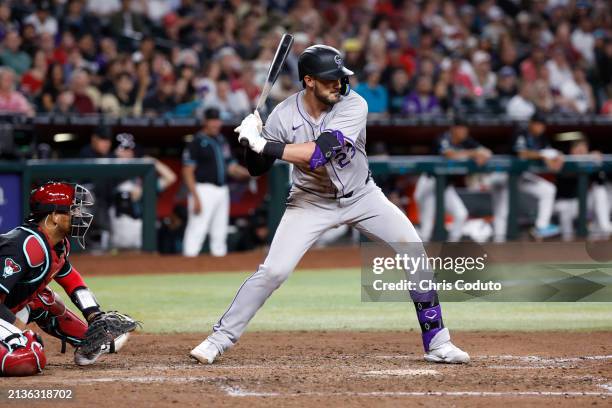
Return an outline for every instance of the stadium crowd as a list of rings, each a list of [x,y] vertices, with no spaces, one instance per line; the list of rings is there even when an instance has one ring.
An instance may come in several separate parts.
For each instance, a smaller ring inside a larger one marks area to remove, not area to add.
[[[0,112],[37,113],[103,113],[111,115],[193,116],[212,106],[219,108],[224,119],[237,119],[254,107],[280,34],[286,31],[295,34],[295,43],[287,64],[287,70],[272,93],[271,106],[301,87],[297,79],[297,57],[307,45],[321,41],[343,51],[347,65],[358,73],[351,86],[367,99],[371,113],[421,115],[453,112],[503,114],[526,120],[535,110],[571,114],[599,113],[612,115],[612,11],[608,0],[562,0],[520,1],[516,0],[448,1],[272,0],[268,1],[124,0],[4,0],[0,2]]]
[[[222,147],[222,137],[209,129],[211,119],[227,124],[238,122],[254,108],[280,37],[286,32],[293,33],[295,41],[282,74],[273,88],[264,111],[303,87],[298,80],[298,57],[310,44],[325,43],[341,50],[347,66],[357,73],[350,79],[352,88],[367,100],[370,114],[375,117],[454,116],[450,140],[458,146],[465,142],[454,140],[456,134],[469,134],[461,119],[472,114],[509,117],[523,122],[552,113],[570,116],[590,114],[612,115],[612,8],[608,0],[456,0],[266,0],[0,0],[0,114],[47,115],[64,114],[87,115],[207,118],[200,133],[213,136]],[[128,247],[140,245],[138,228],[115,227],[122,222],[140,222],[141,180],[135,179],[114,186],[110,181],[91,186],[101,207],[94,226],[102,249],[118,245],[110,229],[136,232],[124,239]],[[100,126],[91,134],[91,144],[82,148],[80,158],[143,157],[143,153],[131,134],[113,134],[108,127]],[[183,202],[161,221],[159,246],[163,252],[180,252],[187,218],[186,193],[182,190]],[[573,239],[572,223],[578,211],[574,178],[556,187],[549,183],[549,199],[540,230],[547,229],[555,198],[572,208],[565,220],[564,238]],[[265,204],[244,222],[253,231],[243,248],[266,242]],[[379,180],[386,193],[403,209],[410,200],[403,179]],[[612,234],[609,217],[612,194],[598,205],[604,236]],[[180,167],[173,171],[156,160],[156,168],[164,188],[175,183]],[[257,191],[252,180],[229,186],[234,200],[237,191]],[[458,218],[467,221],[467,209],[455,199]],[[575,141],[577,151],[588,150],[588,138]],[[599,183],[612,193],[612,184],[605,179]],[[229,181],[218,175],[219,187]],[[457,227],[458,239],[466,233]],[[183,161],[183,175],[190,164]],[[432,153],[446,155],[444,148]],[[424,198],[431,201],[431,191]]]

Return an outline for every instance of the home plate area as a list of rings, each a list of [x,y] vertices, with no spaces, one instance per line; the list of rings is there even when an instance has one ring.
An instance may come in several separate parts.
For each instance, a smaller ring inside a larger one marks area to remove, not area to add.
[[[322,405],[369,406],[375,403],[385,406],[405,405],[409,403],[440,406],[505,404],[542,405],[553,400],[556,406],[596,405],[607,406],[612,400],[612,356],[610,332],[558,332],[519,333],[499,332],[456,332],[453,340],[473,356],[469,365],[440,365],[424,362],[417,332],[263,332],[246,334],[238,345],[212,366],[199,365],[188,357],[188,351],[202,340],[203,335],[193,334],[164,335],[136,334],[121,354],[107,356],[95,366],[83,368],[73,366],[71,353],[59,354],[59,344],[52,339],[46,339],[49,363],[44,373],[35,377],[2,379],[0,401],[5,400],[10,389],[73,389],[73,401],[93,406],[116,407],[165,406],[178,403],[183,406],[248,405],[255,406],[277,404],[284,406]],[[39,401],[38,406],[57,405],[58,401]]]

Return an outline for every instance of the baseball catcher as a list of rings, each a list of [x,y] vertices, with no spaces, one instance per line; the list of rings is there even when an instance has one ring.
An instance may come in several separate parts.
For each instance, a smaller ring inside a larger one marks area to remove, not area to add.
[[[118,352],[125,344],[129,335],[138,325],[132,318],[116,312],[103,312],[93,294],[69,260],[70,246],[68,237],[74,237],[84,249],[85,235],[93,218],[92,214],[86,212],[86,207],[93,205],[93,199],[88,190],[79,185],[57,182],[50,182],[32,192],[30,199],[31,211],[24,224],[5,234],[0,235],[0,266],[2,270],[0,277],[0,376],[28,376],[41,372],[47,363],[41,337],[31,330],[22,331],[19,327],[34,322],[46,333],[61,340],[63,353],[67,343],[75,347],[74,362],[82,366],[93,364],[102,354]],[[59,296],[47,286],[53,279],[64,289],[71,300],[84,316],[84,321],[67,308]]]

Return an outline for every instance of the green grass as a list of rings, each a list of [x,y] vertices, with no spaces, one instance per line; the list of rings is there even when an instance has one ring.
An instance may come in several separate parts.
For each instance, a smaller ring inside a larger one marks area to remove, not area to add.
[[[337,269],[333,270],[298,271],[270,298],[251,323],[250,330],[402,330],[418,328],[412,303],[363,303],[360,296],[360,272],[355,269]],[[250,275],[246,273],[212,273],[199,275],[191,274],[94,277],[86,279],[104,309],[125,312],[144,322],[143,330],[149,332],[208,332],[229,304],[240,285]],[[446,302],[443,306],[446,325],[455,330],[612,330],[612,303],[458,303]]]

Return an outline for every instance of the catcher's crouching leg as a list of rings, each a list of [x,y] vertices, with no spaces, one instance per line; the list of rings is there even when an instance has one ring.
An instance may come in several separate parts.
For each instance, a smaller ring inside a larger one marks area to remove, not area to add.
[[[48,288],[44,288],[28,305],[30,313],[28,322],[34,322],[44,331],[48,334],[61,340],[62,342],[62,353],[65,352],[65,347],[66,343],[70,344],[75,347],[80,346],[87,332],[88,325],[74,313],[68,309],[58,295]]]
[[[18,328],[0,318],[0,376],[31,376],[41,372],[44,368],[46,364],[46,358],[42,341],[39,336],[32,331],[28,330],[22,333]]]

